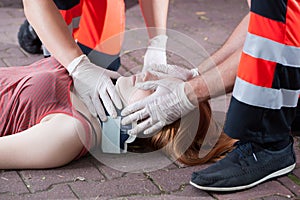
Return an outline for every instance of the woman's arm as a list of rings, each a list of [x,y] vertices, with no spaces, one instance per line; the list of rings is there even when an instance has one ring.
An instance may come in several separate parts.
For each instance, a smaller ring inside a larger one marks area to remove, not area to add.
[[[83,138],[85,133],[81,124],[78,120],[70,116],[63,114],[55,114],[48,120],[40,123],[20,133],[3,137],[0,137],[0,169],[15,169],[38,168],[49,168],[58,167],[66,164],[73,160],[81,151],[83,147],[83,141],[79,138]]]

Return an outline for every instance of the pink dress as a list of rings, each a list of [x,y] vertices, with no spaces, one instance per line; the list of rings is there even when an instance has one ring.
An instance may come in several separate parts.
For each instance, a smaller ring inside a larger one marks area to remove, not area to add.
[[[53,58],[50,57],[39,61],[28,66],[16,67],[0,67],[0,137],[18,133],[27,129],[39,123],[44,116],[54,113],[63,113],[74,117],[80,120],[85,130],[88,146],[90,146],[91,136],[88,122],[73,108],[70,98],[70,88],[72,84],[72,80],[67,71],[60,63]],[[84,148],[77,157],[78,158],[87,153],[88,149]]]

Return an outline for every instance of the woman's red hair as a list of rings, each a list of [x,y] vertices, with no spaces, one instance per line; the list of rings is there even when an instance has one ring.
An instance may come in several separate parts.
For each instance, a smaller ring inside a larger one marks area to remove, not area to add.
[[[205,163],[211,161],[215,161],[219,159],[227,152],[231,150],[236,140],[232,139],[222,132],[222,127],[212,118],[212,114],[210,106],[208,102],[199,103],[199,109],[192,112],[172,124],[165,127],[158,133],[153,136],[150,140],[150,145],[155,149],[163,149],[163,151],[174,159],[186,165],[196,165]]]

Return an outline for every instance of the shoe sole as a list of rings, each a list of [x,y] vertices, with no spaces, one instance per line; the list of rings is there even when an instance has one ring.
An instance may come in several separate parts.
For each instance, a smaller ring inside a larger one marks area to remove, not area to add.
[[[263,178],[253,183],[247,185],[231,187],[210,187],[200,186],[195,183],[194,184],[191,180],[190,183],[191,185],[199,189],[203,190],[212,191],[225,192],[230,191],[234,191],[246,189],[253,187],[269,179],[273,178],[286,174],[290,172],[295,168],[296,164],[296,163],[294,164],[289,166],[285,168],[278,171],[274,172]]]

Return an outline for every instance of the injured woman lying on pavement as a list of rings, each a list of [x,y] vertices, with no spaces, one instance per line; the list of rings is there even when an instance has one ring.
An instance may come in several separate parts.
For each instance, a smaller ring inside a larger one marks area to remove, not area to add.
[[[164,153],[171,158],[187,165],[196,165],[220,159],[225,153],[231,150],[235,141],[224,134],[221,127],[212,117],[212,112],[208,102],[199,103],[199,107],[176,122],[166,126],[158,132],[149,136],[145,136],[141,133],[137,135],[128,135],[125,128],[120,125],[115,119],[102,122],[91,114],[83,102],[78,98],[73,90],[71,78],[65,68],[54,59],[50,57],[39,61],[28,66],[12,67],[0,67],[0,169],[25,169],[52,168],[62,166],[85,155],[90,151],[96,148],[109,153],[113,149],[113,153],[125,153],[138,143],[143,147],[154,150],[163,149]],[[116,89],[122,100],[124,106],[131,104],[152,94],[151,90],[145,91],[135,87],[136,82],[143,82],[149,80],[156,80],[158,77],[148,72],[120,78],[116,81]],[[112,138],[108,133],[117,133]]]

